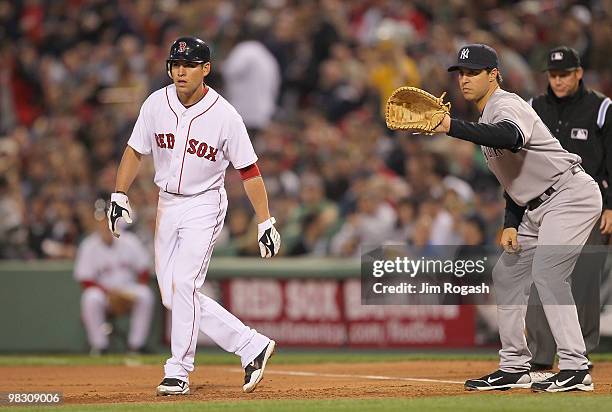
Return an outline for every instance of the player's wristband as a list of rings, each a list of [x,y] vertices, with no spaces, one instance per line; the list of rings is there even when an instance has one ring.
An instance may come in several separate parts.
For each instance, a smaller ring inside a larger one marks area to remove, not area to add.
[[[261,232],[262,232],[272,227],[276,222],[275,218],[274,217],[270,217],[270,218],[258,224],[258,231]]]
[[[261,176],[260,170],[259,169],[256,163],[253,164],[239,170],[240,175],[242,180],[247,180],[256,177]]]

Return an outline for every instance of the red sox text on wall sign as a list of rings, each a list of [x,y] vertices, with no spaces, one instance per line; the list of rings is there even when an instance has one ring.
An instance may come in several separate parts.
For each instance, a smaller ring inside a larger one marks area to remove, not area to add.
[[[188,142],[188,146],[187,153],[196,155],[199,157],[203,157],[208,160],[212,161],[216,161],[216,155],[219,150],[207,144],[207,143],[199,141],[195,139],[190,139]],[[173,134],[169,133],[162,133],[158,134],[155,134],[156,144],[157,142],[158,147],[163,148],[174,149],[175,138]]]

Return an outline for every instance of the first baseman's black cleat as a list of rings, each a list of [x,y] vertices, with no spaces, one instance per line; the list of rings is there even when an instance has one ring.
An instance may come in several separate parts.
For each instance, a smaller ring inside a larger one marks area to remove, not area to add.
[[[593,391],[594,388],[591,376],[588,370],[561,370],[559,373],[543,381],[539,382],[533,383],[531,387],[534,392],[561,392],[574,390]]]
[[[477,379],[470,379],[465,382],[465,389],[470,390],[506,390],[514,388],[531,388],[531,378],[528,371],[513,373],[498,370],[490,374]]]
[[[245,368],[245,383],[242,390],[246,393],[252,392],[263,378],[264,373],[267,362],[274,352],[275,348],[275,341],[271,340],[264,350]]]
[[[164,378],[160,384],[157,388],[157,396],[172,395],[187,395],[190,391],[188,383],[179,379],[175,378]]]

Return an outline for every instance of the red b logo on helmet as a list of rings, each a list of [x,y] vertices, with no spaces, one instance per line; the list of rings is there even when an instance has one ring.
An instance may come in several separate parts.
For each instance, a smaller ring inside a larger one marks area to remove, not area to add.
[[[181,41],[178,45],[178,52],[180,53],[184,53],[187,47],[186,42]]]

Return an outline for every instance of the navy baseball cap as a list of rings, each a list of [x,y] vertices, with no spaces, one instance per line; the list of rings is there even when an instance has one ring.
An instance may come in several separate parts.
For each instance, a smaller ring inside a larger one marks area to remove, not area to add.
[[[498,66],[498,57],[496,51],[490,46],[483,44],[472,44],[462,47],[459,51],[457,57],[457,63],[447,69],[450,72],[465,68],[475,70],[497,68]]]
[[[581,65],[579,54],[575,49],[565,46],[560,46],[549,51],[547,59],[547,65],[544,71],[556,70],[561,71],[572,71],[578,69]]]

